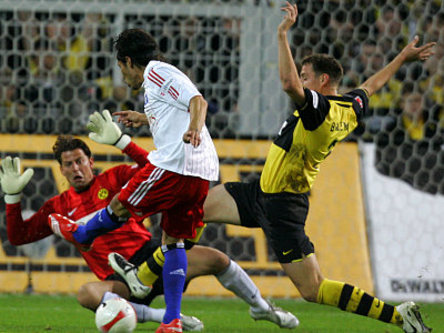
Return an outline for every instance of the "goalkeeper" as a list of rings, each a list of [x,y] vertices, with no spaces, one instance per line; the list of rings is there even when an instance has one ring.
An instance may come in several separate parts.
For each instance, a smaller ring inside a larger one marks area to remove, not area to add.
[[[60,165],[60,171],[70,185],[68,190],[46,201],[38,211],[27,219],[23,220],[21,210],[21,192],[33,175],[33,169],[28,169],[22,174],[20,170],[20,159],[8,156],[2,160],[0,172],[0,181],[6,204],[6,223],[8,239],[12,245],[20,245],[35,242],[53,234],[53,231],[48,223],[48,215],[57,213],[69,216],[75,223],[84,224],[89,216],[107,205],[111,199],[134,173],[146,163],[147,152],[130,141],[128,137],[121,137],[120,143],[125,142],[124,152],[137,161],[138,165],[120,165],[95,176],[93,172],[94,165],[90,149],[84,141],[67,136],[59,136],[53,147],[54,156]],[[126,224],[119,229],[97,238],[92,248],[80,246],[76,246],[91,270],[101,282],[88,283],[80,287],[78,294],[78,301],[84,307],[95,311],[101,302],[113,297],[117,294],[130,300],[137,314],[138,322],[154,321],[161,323],[165,309],[155,309],[148,306],[152,299],[163,292],[160,283],[153,294],[144,299],[130,299],[130,292],[128,287],[113,271],[107,264],[107,254],[117,251],[130,261],[135,263],[150,256],[158,245],[151,242],[151,235],[143,225],[141,219],[130,218]],[[225,259],[223,254],[202,246],[203,254],[214,260],[215,265],[206,265],[205,261],[199,262],[197,267],[198,275],[208,273],[212,270],[224,270],[223,265],[218,267]],[[200,330],[203,326],[202,322],[194,317],[181,315],[185,330]],[[189,277],[193,277],[195,270],[191,267]],[[197,263],[192,258],[191,263]]]

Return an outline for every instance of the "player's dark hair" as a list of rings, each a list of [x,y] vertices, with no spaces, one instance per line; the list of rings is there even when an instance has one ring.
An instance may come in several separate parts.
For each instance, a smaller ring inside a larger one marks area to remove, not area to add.
[[[129,57],[134,64],[138,66],[145,67],[152,60],[166,61],[165,57],[161,53],[155,39],[148,33],[140,29],[127,29],[121,33],[114,41],[114,45],[117,52],[117,60],[126,63],[126,57]]]
[[[343,69],[341,65],[337,60],[330,56],[323,54],[313,54],[306,57],[302,60],[302,65],[311,64],[316,75],[318,76],[322,74],[328,74],[333,84],[339,85],[342,79],[343,75]]]
[[[61,156],[63,152],[70,151],[77,149],[82,149],[87,156],[91,158],[92,154],[90,149],[86,143],[80,139],[78,139],[68,135],[59,135],[52,149],[55,157],[61,166],[62,162]]]
[[[406,96],[404,95],[409,95],[415,93],[424,94],[425,92],[423,88],[414,82],[410,81],[405,81],[401,89],[401,98],[403,98]]]

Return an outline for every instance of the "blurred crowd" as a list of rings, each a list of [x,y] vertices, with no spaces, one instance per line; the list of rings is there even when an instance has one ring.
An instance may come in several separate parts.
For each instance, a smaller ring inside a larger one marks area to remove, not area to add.
[[[393,58],[417,34],[420,38],[420,45],[433,41],[437,42],[434,56],[424,63],[412,63],[403,67],[387,85],[370,99],[370,110],[350,140],[360,140],[376,142],[376,169],[385,175],[402,179],[417,189],[434,194],[439,193],[444,194],[444,8],[441,1],[399,1],[395,0],[383,1],[376,0],[344,1],[339,0],[326,2],[303,2],[303,6],[298,5],[302,15],[293,35],[294,45],[306,45],[294,49],[297,60],[314,52],[330,54],[340,61],[344,68],[345,75],[340,89],[343,93],[358,86]],[[313,15],[321,11],[322,15]]]
[[[143,110],[143,98],[139,92],[129,90],[120,78],[112,48],[112,39],[119,31],[112,30],[116,15],[16,11],[2,11],[0,15],[0,101],[1,131],[11,133],[63,133],[84,134],[86,119],[93,110]],[[240,20],[214,17],[200,20],[196,17],[159,17],[151,15],[127,15],[122,29],[139,27],[149,30],[156,38],[169,61],[183,70],[192,78],[209,101],[209,114],[213,115],[222,109],[228,112],[235,108],[238,95],[239,40]],[[223,125],[216,123],[212,128],[224,130]]]
[[[0,78],[2,83],[0,112],[3,120],[3,131],[11,133],[84,133],[85,120],[91,112],[107,105],[124,104],[129,97],[125,87],[113,86],[112,77],[114,62],[112,58],[111,47],[110,22],[101,14],[73,15],[62,13],[49,13],[19,11],[0,13],[2,17],[0,28],[0,47],[2,51]]]
[[[158,40],[161,50],[171,62],[192,78],[209,102],[208,127],[215,138],[236,137],[236,126],[227,119],[238,112],[241,19],[227,17],[169,16],[141,14],[125,15],[117,31],[115,26],[117,22],[116,14],[81,13],[44,11],[14,11],[2,10],[0,14],[0,128],[3,133],[62,133],[85,134],[86,119],[92,111],[106,108],[112,110],[143,110],[143,99],[138,92],[130,91],[120,79],[112,50],[112,39],[121,29],[139,27],[146,29]],[[377,142],[378,147],[377,168],[384,174],[398,176],[417,187],[433,193],[444,193],[443,183],[444,91],[444,9],[441,1],[391,0],[346,0],[314,1],[302,0],[298,2],[300,14],[299,22],[291,32],[294,55],[298,60],[314,52],[328,53],[338,59],[344,67],[345,74],[341,89],[344,92],[357,86],[394,57],[416,34],[420,36],[420,44],[436,40],[435,55],[424,64],[414,63],[407,66],[379,93],[371,98],[371,111],[351,138]],[[250,4],[258,5],[277,6],[276,1],[254,1]],[[418,170],[432,170],[426,175],[418,176]],[[150,134],[146,129],[137,132],[138,136]]]

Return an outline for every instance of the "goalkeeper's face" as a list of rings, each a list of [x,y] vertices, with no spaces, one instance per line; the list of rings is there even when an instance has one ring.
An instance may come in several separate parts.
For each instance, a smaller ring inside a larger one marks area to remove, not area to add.
[[[76,191],[80,191],[88,188],[92,181],[94,177],[93,170],[93,160],[87,156],[83,150],[79,148],[70,151],[66,151],[61,154],[61,159],[62,163],[60,167],[62,175],[67,179],[69,183]]]
[[[125,63],[121,61],[118,61],[118,65],[121,71],[123,78],[124,82],[131,88],[134,89],[138,89],[142,86],[143,80],[143,70],[141,71],[139,67],[131,65],[131,60],[127,57],[128,61]]]

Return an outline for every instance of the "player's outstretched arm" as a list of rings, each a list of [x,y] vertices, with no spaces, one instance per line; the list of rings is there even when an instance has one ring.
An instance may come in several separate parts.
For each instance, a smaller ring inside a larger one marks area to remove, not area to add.
[[[287,37],[287,33],[291,26],[296,22],[298,15],[298,7],[287,2],[285,6],[280,9],[286,13],[277,30],[278,40],[278,50],[279,72],[282,88],[297,104],[302,106],[305,102],[305,94],[303,89],[303,85],[301,81],[295,64],[291,52]]]
[[[193,147],[197,147],[200,145],[201,141],[200,133],[205,123],[205,119],[206,117],[208,104],[205,99],[201,96],[196,96],[191,99],[189,108],[190,112],[190,122],[188,130],[184,133],[183,138],[184,143],[192,143]]]
[[[424,61],[434,54],[433,47],[436,43],[432,42],[426,44],[420,47],[416,47],[419,40],[419,36],[415,36],[412,42],[411,42],[388,64],[382,69],[373,75],[362,84],[359,88],[366,90],[369,96],[373,95],[376,92],[384,86],[389,80],[399,69],[404,63],[418,60],[420,61]]]
[[[118,116],[118,122],[123,124],[124,126],[129,127],[137,128],[142,126],[143,125],[148,125],[148,120],[145,114],[140,113],[136,111],[128,110],[124,111],[118,111],[113,113],[113,116]]]
[[[131,142],[131,138],[127,135],[122,133],[119,127],[113,120],[109,111],[104,109],[101,114],[97,111],[89,116],[89,122],[87,123],[87,127],[91,132],[89,134],[89,138],[96,142],[104,144],[113,145],[122,150]]]
[[[89,136],[92,140],[101,143],[112,145],[120,149],[132,159],[142,168],[147,162],[147,158],[148,152],[133,142],[132,141],[130,136],[122,133],[118,125],[113,120],[108,110],[104,110],[101,114],[97,111],[90,115],[87,127],[91,132]],[[138,112],[132,111],[120,111],[113,114],[119,115],[121,118],[123,114],[134,113],[139,114]],[[141,114],[146,119],[145,114]]]
[[[33,175],[33,169],[28,169],[23,173],[21,173],[20,164],[20,159],[17,157],[14,159],[8,156],[1,162],[0,175],[0,181],[2,190],[5,194],[6,210],[6,226],[8,239],[12,245],[19,245],[31,243],[46,237],[52,233],[47,224],[47,216],[40,211],[45,210],[48,206],[42,208],[35,214],[25,221],[23,220],[20,202],[22,190],[29,182]]]

